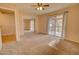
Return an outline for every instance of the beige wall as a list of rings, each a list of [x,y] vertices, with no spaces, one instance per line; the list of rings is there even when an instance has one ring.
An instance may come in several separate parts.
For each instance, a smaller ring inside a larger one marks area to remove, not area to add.
[[[37,32],[46,33],[47,29],[46,27],[47,25],[47,17],[50,16],[51,16],[61,13],[65,11],[68,11],[68,17],[67,22],[66,35],[66,39],[69,40],[76,42],[78,42],[79,44],[79,5],[75,5],[61,10],[60,10],[50,13],[42,15],[39,15],[37,20],[38,24],[38,27]],[[47,16],[47,15],[48,15],[49,16]]]
[[[29,19],[35,16],[33,15],[27,14],[20,12],[16,6],[17,5],[12,4],[8,4],[4,3],[6,4],[2,3],[0,4],[0,8],[1,8],[14,11],[15,13],[15,24],[16,36],[17,41],[21,40],[20,39],[20,36],[23,35],[24,35],[24,26],[23,19]]]
[[[11,35],[15,34],[15,18],[13,14],[6,14],[0,13],[0,25],[2,28],[2,35]]]
[[[68,10],[69,11],[68,15],[67,24],[67,35],[66,39],[69,40],[76,41],[74,42],[79,42],[79,25],[78,27],[79,23],[79,5],[75,6],[74,6],[64,9],[65,10],[61,10],[54,12],[44,15],[38,15],[40,16],[36,17],[35,23],[36,25],[35,26],[36,30],[35,28],[36,32],[43,33],[47,33],[47,26],[46,28],[47,25],[47,21],[48,23],[47,18],[48,18],[47,15],[51,15],[61,13],[63,11]],[[23,20],[22,19],[26,18],[26,20],[28,15],[21,14],[21,13],[17,11],[19,10],[16,10],[15,6],[5,5],[7,4],[3,5],[5,4],[1,5],[0,6],[2,8],[9,9],[10,10],[14,10],[15,12],[15,19],[16,29],[17,39],[19,39],[20,35],[23,34],[24,34],[23,25]],[[28,19],[30,16],[29,14],[29,16]]]
[[[45,33],[47,33],[47,29],[48,17],[45,15],[39,15],[37,16],[36,25],[37,25],[36,28],[37,26],[36,32],[41,33],[47,34]]]
[[[69,10],[67,23],[67,39],[73,41],[74,41],[79,43],[79,5],[75,6],[74,6],[68,9]]]

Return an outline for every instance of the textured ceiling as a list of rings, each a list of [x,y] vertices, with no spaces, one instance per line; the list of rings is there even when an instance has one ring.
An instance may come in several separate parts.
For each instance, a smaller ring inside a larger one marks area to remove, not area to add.
[[[32,5],[34,5],[34,3],[29,3],[31,4],[27,3],[25,4],[16,4],[17,7],[21,12],[33,14],[43,14],[55,11],[69,6],[71,5],[75,5],[74,4],[64,3],[47,3],[51,6],[45,8],[45,10],[39,11],[35,9]]]
[[[20,12],[30,14],[35,14],[36,15],[43,14],[55,11],[69,6],[74,5],[73,3],[47,3],[48,4],[51,6],[45,8],[45,10],[39,11],[38,11],[31,5],[36,5],[36,3],[13,3],[15,4],[11,3],[12,4],[5,3],[7,4],[4,3],[2,4],[0,4],[0,5],[4,5],[12,8],[13,6],[13,8],[17,8]],[[42,3],[45,4],[46,4],[46,3]]]

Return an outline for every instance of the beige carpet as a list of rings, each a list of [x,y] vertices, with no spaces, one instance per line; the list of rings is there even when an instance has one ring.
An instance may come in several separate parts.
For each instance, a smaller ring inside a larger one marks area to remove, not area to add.
[[[58,38],[46,35],[33,33],[25,33],[25,35],[23,36],[21,36],[21,40],[18,42],[12,42],[5,44],[3,44],[3,47],[1,51],[0,52],[1,55],[53,55],[66,54],[79,54],[79,48],[78,44],[71,43],[66,41],[63,41],[57,45],[58,46],[54,48],[49,46],[48,43]]]

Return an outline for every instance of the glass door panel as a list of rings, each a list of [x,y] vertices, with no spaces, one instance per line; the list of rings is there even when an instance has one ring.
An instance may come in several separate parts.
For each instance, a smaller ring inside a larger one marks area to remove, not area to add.
[[[49,20],[48,32],[48,34],[55,36],[55,17],[51,17]]]
[[[56,36],[57,36],[61,37],[62,35],[62,28],[63,20],[61,19],[57,20],[56,21]]]

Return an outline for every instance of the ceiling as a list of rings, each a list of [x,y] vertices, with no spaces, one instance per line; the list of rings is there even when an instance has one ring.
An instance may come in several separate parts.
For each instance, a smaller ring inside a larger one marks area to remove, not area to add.
[[[65,8],[69,6],[74,5],[73,3],[42,3],[45,4],[49,4],[50,6],[45,8],[45,10],[39,11],[38,11],[31,5],[36,5],[36,3],[9,3],[11,4],[5,3],[7,4],[3,3],[3,5],[13,6],[13,7],[17,8],[20,12],[28,14],[32,14],[37,15],[43,14],[55,11],[60,9]],[[1,4],[0,3],[0,5],[1,5]]]

